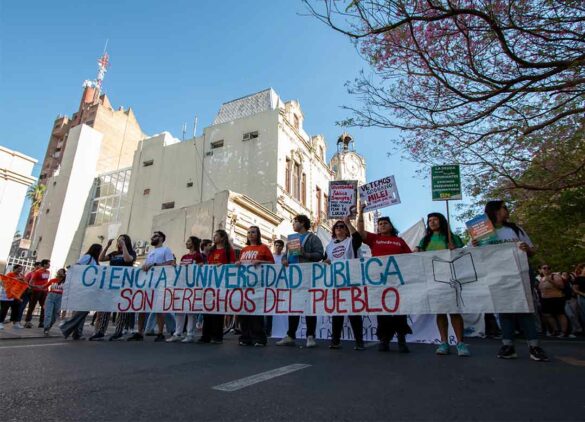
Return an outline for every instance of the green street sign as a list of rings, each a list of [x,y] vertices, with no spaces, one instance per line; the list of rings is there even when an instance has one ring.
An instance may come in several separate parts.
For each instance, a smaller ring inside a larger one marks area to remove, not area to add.
[[[447,200],[462,200],[460,170],[459,165],[443,165],[441,166],[433,166],[431,170],[432,188],[432,201]]]

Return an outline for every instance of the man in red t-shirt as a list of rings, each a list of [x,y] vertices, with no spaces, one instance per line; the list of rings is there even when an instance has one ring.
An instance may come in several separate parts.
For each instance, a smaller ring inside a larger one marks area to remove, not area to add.
[[[28,309],[25,320],[25,328],[32,328],[31,322],[33,313],[37,303],[38,302],[41,308],[41,311],[38,328],[43,328],[44,324],[44,311],[48,288],[48,283],[50,276],[49,268],[50,266],[50,260],[45,259],[41,261],[41,267],[32,273],[29,284],[32,290]]]
[[[369,246],[374,257],[379,256],[394,255],[412,252],[410,248],[402,238],[398,237],[398,232],[391,222],[389,217],[379,217],[377,225],[378,234],[370,233],[365,230],[363,212],[365,204],[362,204],[361,211],[358,217],[357,224],[357,229],[365,244]],[[397,336],[399,352],[404,353],[409,353],[405,338],[407,334],[411,334],[412,332],[408,324],[406,315],[377,315],[377,334],[379,341],[379,351],[389,351],[389,343],[396,333]]]

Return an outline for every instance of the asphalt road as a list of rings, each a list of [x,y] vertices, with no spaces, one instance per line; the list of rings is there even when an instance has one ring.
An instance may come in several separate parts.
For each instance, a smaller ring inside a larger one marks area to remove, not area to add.
[[[269,346],[265,348],[239,347],[235,337],[229,335],[223,345],[206,345],[153,343],[150,336],[143,343],[68,341],[56,338],[7,340],[0,341],[0,413],[2,421],[38,420],[81,421],[154,420],[158,421],[183,420],[261,421],[266,420],[333,420],[338,421],[393,420],[585,420],[585,343],[584,339],[544,341],[543,346],[554,359],[547,364],[529,360],[525,346],[518,344],[519,360],[507,361],[495,359],[499,343],[494,340],[470,340],[473,357],[435,356],[433,346],[419,344],[411,345],[412,353],[404,356],[396,352],[380,353],[374,347],[362,352],[352,351],[352,344],[345,344],[342,350],[329,350],[323,341],[314,349]]]

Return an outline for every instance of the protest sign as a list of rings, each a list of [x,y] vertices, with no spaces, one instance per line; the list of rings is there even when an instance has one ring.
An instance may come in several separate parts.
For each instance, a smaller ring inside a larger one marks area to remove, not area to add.
[[[6,294],[9,299],[19,299],[22,295],[27,289],[29,287],[27,283],[13,278],[8,277],[4,275],[0,275],[0,281],[2,282],[4,290],[6,291]]]
[[[392,175],[376,181],[368,183],[359,187],[359,193],[360,203],[365,203],[367,204],[363,211],[367,212],[393,205],[400,204],[400,198],[393,174]]]
[[[486,214],[481,214],[468,221],[465,223],[471,238],[477,241],[479,246],[486,245],[498,240],[496,232],[493,224]]]
[[[245,265],[153,267],[147,272],[134,267],[74,266],[69,271],[63,299],[63,308],[70,310],[90,310],[114,312],[161,312],[273,315],[325,315],[406,314],[532,312],[533,308],[530,290],[526,255],[514,244],[502,244],[483,247],[335,261],[330,265],[319,263],[292,264],[288,266],[274,265]]]
[[[357,181],[330,181],[329,184],[328,219],[336,218],[342,218],[349,215],[353,217],[357,214]]]
[[[301,238],[300,234],[295,234],[288,235],[287,242],[287,254],[293,256],[297,256],[301,255],[302,249]]]
[[[441,166],[433,166],[431,170],[432,192],[432,201],[443,200],[462,200],[460,170],[459,165],[443,165]]]

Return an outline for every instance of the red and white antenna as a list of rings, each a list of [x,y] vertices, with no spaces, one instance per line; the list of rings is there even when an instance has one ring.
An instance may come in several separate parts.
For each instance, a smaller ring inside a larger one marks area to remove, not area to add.
[[[103,80],[109,66],[109,55],[107,52],[108,39],[106,42],[102,56],[98,58],[98,72],[96,80],[88,80],[84,81],[83,86],[86,87],[90,87],[97,88],[98,96],[102,89]]]

